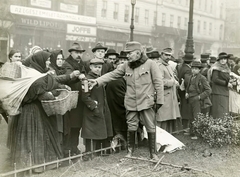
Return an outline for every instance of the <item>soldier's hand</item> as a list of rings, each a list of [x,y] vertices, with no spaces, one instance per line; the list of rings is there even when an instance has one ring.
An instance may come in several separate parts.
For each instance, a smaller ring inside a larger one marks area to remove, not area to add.
[[[94,79],[88,79],[89,90],[90,90],[95,86],[98,84],[96,80]]]

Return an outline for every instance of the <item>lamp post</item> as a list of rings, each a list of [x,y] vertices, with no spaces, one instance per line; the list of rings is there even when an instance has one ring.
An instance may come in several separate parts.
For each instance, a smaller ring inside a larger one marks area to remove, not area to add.
[[[194,0],[190,0],[189,11],[189,15],[188,30],[188,34],[186,42],[185,51],[184,50],[186,57],[191,58],[193,59],[194,51],[195,53],[194,49],[193,34],[193,14]]]
[[[130,33],[130,41],[133,41],[133,37],[134,23],[134,7],[136,3],[136,0],[131,0],[132,9],[131,22],[130,28],[131,32]]]

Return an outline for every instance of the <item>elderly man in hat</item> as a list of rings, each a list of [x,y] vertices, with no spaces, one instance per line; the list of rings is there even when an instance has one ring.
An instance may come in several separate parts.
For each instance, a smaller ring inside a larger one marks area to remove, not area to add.
[[[158,110],[157,115],[157,125],[162,128],[171,133],[172,132],[177,130],[177,118],[181,118],[180,114],[178,102],[177,93],[177,87],[179,86],[178,79],[175,75],[173,68],[171,67],[169,63],[171,54],[170,52],[170,48],[168,48],[163,50],[162,55],[162,56],[159,61],[158,65],[162,76],[163,76],[164,92],[164,105]]]
[[[124,103],[127,111],[126,116],[128,129],[127,136],[127,147],[128,152],[127,157],[131,157],[133,153],[134,149],[135,141],[135,133],[137,130],[140,121],[145,126],[148,133],[149,148],[150,154],[150,159],[158,160],[158,156],[156,154],[156,122],[155,113],[153,108],[155,104],[155,112],[162,106],[164,102],[163,95],[163,88],[162,77],[158,67],[155,62],[147,58],[143,51],[142,46],[139,42],[133,41],[131,42],[127,42],[125,48],[124,52],[127,52],[128,62],[125,63],[116,68],[115,70],[100,77],[94,80],[89,80],[91,87],[96,85],[100,86],[109,82],[125,76],[127,88],[126,89],[126,93]],[[156,106],[154,100],[154,94],[156,90]]]
[[[66,153],[65,151],[65,156],[69,155],[67,150],[71,150],[71,154],[74,155],[81,153],[77,147],[78,146],[79,132],[82,127],[82,122],[83,114],[82,116],[83,110],[83,103],[81,97],[81,92],[79,92],[79,94],[77,108],[71,110],[65,117],[65,128],[68,124],[69,127],[67,127],[68,131],[67,138],[66,136],[64,140]],[[66,59],[62,66],[65,72],[65,74],[69,74],[73,72],[74,71],[78,72],[78,75],[82,74],[86,74],[86,69],[84,64],[82,60],[83,52],[86,52],[85,51],[79,43],[73,43],[69,50],[68,50],[70,54]],[[76,78],[71,80],[68,84],[71,88],[74,91],[78,91],[82,89],[82,85],[81,80],[78,79],[78,77]]]

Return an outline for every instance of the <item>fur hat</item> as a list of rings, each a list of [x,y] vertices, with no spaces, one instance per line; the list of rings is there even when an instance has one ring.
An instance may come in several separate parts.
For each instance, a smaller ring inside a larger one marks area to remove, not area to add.
[[[102,49],[106,51],[107,49],[107,47],[103,46],[103,44],[99,42],[100,43],[95,44],[97,45],[92,49],[93,54],[96,50],[101,49]]]
[[[74,42],[68,51],[69,52],[74,51],[85,52],[85,51],[79,43],[75,42],[75,44]]]

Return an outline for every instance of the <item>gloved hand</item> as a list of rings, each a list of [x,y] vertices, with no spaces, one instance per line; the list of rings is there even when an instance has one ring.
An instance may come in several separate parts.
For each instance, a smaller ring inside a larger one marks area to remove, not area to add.
[[[158,109],[163,105],[161,104],[155,104],[154,106],[154,110],[157,114]]]

